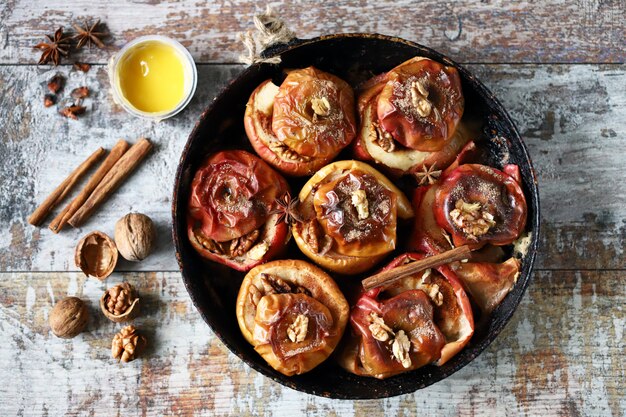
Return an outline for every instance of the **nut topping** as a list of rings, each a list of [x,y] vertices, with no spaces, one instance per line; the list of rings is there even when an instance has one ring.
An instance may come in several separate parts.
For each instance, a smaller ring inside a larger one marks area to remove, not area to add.
[[[249,291],[248,296],[251,303],[255,306],[257,306],[263,295],[259,289],[254,285],[250,285],[249,287]]]
[[[299,154],[288,146],[277,141],[271,141],[268,145],[271,150],[277,155],[283,159],[290,160],[288,161],[308,162],[311,158]]]
[[[245,235],[238,238],[232,240],[230,244],[230,253],[232,257],[236,257],[241,256],[247,252],[254,244],[260,235],[260,231],[257,229]]]
[[[391,335],[395,334],[390,327],[386,325],[382,317],[380,317],[376,312],[371,312],[369,316],[370,323],[371,323],[368,327],[374,338],[375,339],[382,342],[388,341]]]
[[[288,327],[287,332],[288,337],[291,342],[298,343],[304,341],[307,335],[308,326],[309,318],[303,314],[299,314],[291,325]]]
[[[262,273],[260,278],[263,289],[263,295],[254,285],[250,286],[250,291],[259,291],[258,299],[265,295],[289,293],[293,293],[297,294],[301,293],[310,296],[312,295],[309,290],[299,285],[291,284],[276,276],[270,274]],[[252,296],[256,298],[256,295]]]
[[[389,153],[395,151],[395,144],[392,135],[388,132],[382,129],[378,123],[373,123],[374,128],[376,137],[374,142],[386,152]]]
[[[111,352],[114,359],[120,360],[123,362],[128,362],[134,360],[146,344],[146,339],[138,333],[136,329],[133,325],[130,325],[125,327],[113,337]]]
[[[269,244],[265,241],[261,241],[261,242],[252,247],[248,252],[248,257],[254,260],[261,260],[269,250]]]
[[[274,294],[291,293],[292,289],[290,285],[280,278],[270,274],[262,273],[261,276],[261,280],[264,290],[265,295]]]
[[[392,344],[392,352],[394,357],[401,363],[404,368],[409,368],[411,365],[411,360],[409,355],[409,351],[411,346],[411,342],[403,330],[399,330],[396,335]]]
[[[313,98],[311,101],[311,105],[314,112],[317,116],[325,117],[330,114],[331,107],[329,102],[326,97],[320,98]]]
[[[477,202],[475,203],[468,203],[461,199],[455,203],[455,209],[450,212],[450,218],[454,224],[456,226],[464,232],[469,238],[477,240],[477,237],[484,235],[489,231],[491,227],[495,226],[494,216],[486,210],[482,209],[481,204]]]
[[[411,95],[411,101],[419,116],[423,117],[427,117],[431,112],[433,107],[431,102],[427,100],[428,92],[423,84],[419,81],[415,81],[411,83],[410,91]]]
[[[352,192],[351,200],[353,205],[357,211],[359,220],[363,220],[368,218],[369,216],[368,202],[365,190],[359,189]]]
[[[224,248],[222,244],[206,237],[199,231],[195,231],[195,236],[198,241],[204,248],[208,250],[212,253],[223,255],[225,252]]]

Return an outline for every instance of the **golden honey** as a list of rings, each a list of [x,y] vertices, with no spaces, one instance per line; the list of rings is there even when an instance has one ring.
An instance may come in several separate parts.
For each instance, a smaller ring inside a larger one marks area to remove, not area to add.
[[[180,111],[189,100],[195,89],[196,77],[195,66],[189,53],[178,43],[169,39],[161,37],[141,38],[127,45],[113,60],[110,69],[113,73],[112,82],[116,100],[127,110],[135,115],[158,119],[168,117]]]

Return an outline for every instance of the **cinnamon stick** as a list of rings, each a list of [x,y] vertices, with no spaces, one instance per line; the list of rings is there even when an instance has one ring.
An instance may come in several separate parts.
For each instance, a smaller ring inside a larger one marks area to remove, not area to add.
[[[41,223],[48,215],[63,199],[71,190],[73,187],[82,177],[106,152],[103,148],[99,148],[93,153],[80,165],[58,186],[55,189],[33,213],[29,216],[28,221],[31,225],[39,226]]]
[[[401,279],[426,269],[440,266],[451,262],[469,258],[471,255],[471,250],[465,245],[457,248],[407,264],[376,274],[367,278],[362,281],[362,285],[365,290],[369,290],[375,288],[388,285]]]
[[[60,231],[74,214],[83,204],[88,198],[104,177],[128,149],[130,145],[124,140],[120,140],[114,145],[109,154],[90,178],[87,184],[84,186],[79,195],[74,198],[53,220],[49,226],[49,229],[56,233]]]
[[[68,221],[70,225],[77,227],[84,223],[103,202],[107,200],[110,196],[137,167],[152,148],[152,145],[148,139],[142,138],[133,145],[116,163],[105,176],[84,203]]]

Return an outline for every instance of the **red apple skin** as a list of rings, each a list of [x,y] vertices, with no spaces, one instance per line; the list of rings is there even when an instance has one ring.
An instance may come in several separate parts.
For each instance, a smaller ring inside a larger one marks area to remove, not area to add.
[[[264,133],[258,131],[254,118],[258,117],[264,129],[269,129],[264,134],[271,134],[271,119],[266,115],[259,111],[253,110],[251,106],[248,106],[244,118],[244,124],[245,130],[251,144],[256,152],[261,158],[286,176],[304,176],[313,174],[322,167],[328,164],[333,158],[317,158],[307,162],[291,162],[282,159],[266,145],[260,138],[260,135]],[[263,84],[252,93],[256,94]],[[250,100],[254,100],[252,96]]]

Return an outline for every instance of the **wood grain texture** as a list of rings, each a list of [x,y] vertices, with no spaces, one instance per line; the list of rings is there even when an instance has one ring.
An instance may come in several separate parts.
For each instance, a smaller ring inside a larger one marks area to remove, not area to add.
[[[0,108],[7,109],[6,118],[0,118],[0,131],[6,132],[0,141],[0,158],[5,161],[0,170],[0,271],[55,271],[76,270],[72,262],[74,246],[81,236],[95,228],[111,235],[116,220],[131,210],[143,212],[155,219],[159,233],[157,252],[141,263],[122,262],[119,267],[124,270],[176,271],[170,228],[170,202],[174,175],[181,150],[199,114],[224,84],[241,70],[242,66],[208,65],[199,67],[199,90],[191,104],[180,116],[157,124],[133,118],[112,103],[108,93],[104,67],[96,66],[88,74],[69,72],[67,91],[85,83],[95,95],[88,101],[89,111],[78,121],[67,120],[41,104],[45,82],[55,71],[41,71],[33,67],[11,66],[0,67],[0,87],[5,93],[0,99]],[[526,65],[473,65],[469,68],[494,91],[512,115],[529,147],[539,178],[543,220],[542,245],[537,266],[542,269],[622,269],[626,267],[624,248],[626,241],[626,186],[623,169],[626,142],[626,70],[622,65],[570,65],[548,66]],[[58,235],[26,224],[26,216],[55,187],[58,180],[72,170],[95,145],[110,147],[121,137],[133,141],[142,136],[149,137],[155,144],[155,150],[142,165],[83,228],[65,230]],[[68,67],[59,70],[67,74]]]
[[[418,415],[461,416],[472,415],[595,415],[622,416],[626,411],[623,389],[626,364],[621,358],[626,347],[624,336],[626,317],[623,300],[626,294],[623,271],[592,272],[547,271],[536,274],[528,293],[505,330],[480,357],[451,377],[416,393],[378,401],[338,401],[309,396],[284,388],[246,366],[226,349],[200,318],[191,304],[178,273],[156,273],[116,274],[104,283],[72,273],[0,273],[0,369],[11,373],[11,384],[0,384],[0,407],[4,415],[31,416],[87,415],[107,417],[117,415],[166,416],[221,415],[292,416],[306,413],[312,416],[327,416]],[[121,326],[108,321],[98,310],[98,300],[105,288],[126,279],[138,287],[143,315],[134,322],[148,338],[150,346],[144,358],[120,366],[110,358],[110,340]],[[71,340],[54,338],[47,325],[47,318],[53,303],[68,295],[74,295],[88,301],[92,315],[86,332]]]
[[[398,36],[432,47],[460,62],[531,62],[624,62],[626,55],[624,46],[626,3],[622,0],[579,0],[575,1],[555,0],[547,2],[469,1],[422,1],[400,0],[323,2],[308,0],[295,2],[271,3],[289,25],[302,38],[341,32],[373,32]],[[99,18],[106,22],[112,35],[107,49],[102,51],[93,49],[77,55],[79,59],[89,62],[105,63],[111,53],[136,36],[158,34],[174,37],[187,47],[198,62],[236,62],[242,50],[236,34],[252,28],[251,16],[262,11],[266,3],[248,0],[228,1],[171,1],[161,0],[139,1],[111,0],[104,2],[76,0],[70,2],[42,0],[8,0],[0,3],[0,63],[36,63],[39,56],[31,48],[59,26],[71,27],[71,23],[90,17]]]

